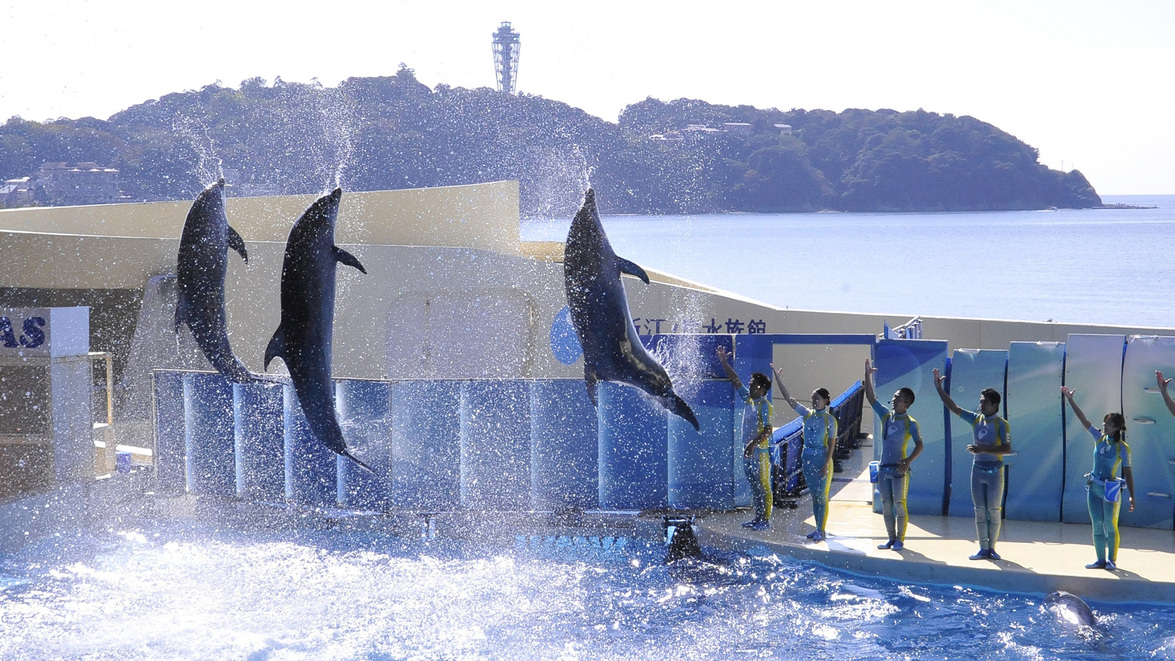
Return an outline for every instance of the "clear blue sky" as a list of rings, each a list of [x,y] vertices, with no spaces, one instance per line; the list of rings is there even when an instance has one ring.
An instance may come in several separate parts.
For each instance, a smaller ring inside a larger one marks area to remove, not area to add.
[[[651,96],[665,101],[688,96],[716,103],[804,109],[887,108],[971,115],[996,125],[1039,149],[1042,161],[1053,168],[1081,169],[1102,194],[1175,193],[1175,3],[1168,0],[929,0],[717,3],[602,1],[581,3],[401,1],[266,2],[209,0],[194,4],[139,0],[35,2],[0,0],[0,122],[16,114],[28,119],[105,117],[136,103],[215,82],[231,87],[252,76],[334,85],[346,77],[392,75],[404,61],[426,85],[494,86],[490,34],[506,19],[522,34],[518,89],[570,104],[613,122],[623,107]]]

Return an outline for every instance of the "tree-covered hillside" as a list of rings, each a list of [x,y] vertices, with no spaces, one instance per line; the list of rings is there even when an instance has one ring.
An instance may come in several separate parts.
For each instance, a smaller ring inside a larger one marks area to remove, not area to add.
[[[602,209],[608,213],[848,210],[975,210],[1097,206],[1101,200],[1080,172],[1053,172],[1039,163],[1036,150],[989,124],[973,118],[923,112],[766,110],[681,99],[667,103],[650,98],[626,108],[615,125],[562,103],[528,95],[508,95],[488,89],[427,88],[404,66],[394,77],[351,78],[334,87],[249,79],[237,89],[216,85],[170,95],[129,108],[105,121],[89,118],[42,123],[13,118],[0,127],[0,179],[30,176],[45,162],[92,162],[121,170],[121,190],[135,200],[187,199],[224,170],[239,194],[313,193],[339,183],[348,190],[411,188],[513,179],[521,181],[523,214],[558,215],[572,213],[589,181],[598,191]]]

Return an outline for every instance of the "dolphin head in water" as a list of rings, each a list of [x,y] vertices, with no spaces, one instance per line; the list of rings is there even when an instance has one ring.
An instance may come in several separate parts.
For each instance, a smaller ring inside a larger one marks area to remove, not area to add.
[[[1096,627],[1097,620],[1089,606],[1080,597],[1065,591],[1055,591],[1046,596],[1045,603],[1057,616],[1064,623],[1076,626]]]

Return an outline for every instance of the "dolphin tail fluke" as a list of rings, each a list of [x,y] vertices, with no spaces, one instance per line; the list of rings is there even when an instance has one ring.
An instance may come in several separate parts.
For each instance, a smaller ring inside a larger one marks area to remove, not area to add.
[[[267,369],[273,358],[278,357],[285,359],[286,355],[286,350],[283,330],[280,326],[274,334],[269,343],[266,350],[264,359],[263,368]]]
[[[339,454],[346,457],[373,476],[377,473],[366,464],[354,456],[348,449],[344,448]]]
[[[666,400],[668,408],[670,412],[682,418],[688,422],[694,427],[696,431],[700,431],[700,425],[694,413],[687,403],[674,393],[670,393]]]

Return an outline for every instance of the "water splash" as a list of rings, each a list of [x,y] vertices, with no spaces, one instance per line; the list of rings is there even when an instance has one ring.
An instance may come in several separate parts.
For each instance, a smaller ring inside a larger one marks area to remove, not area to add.
[[[702,356],[703,339],[704,335],[698,334],[695,321],[704,309],[702,296],[693,292],[685,294],[679,304],[671,308],[671,318],[665,321],[663,332],[684,334],[677,338],[671,348],[667,345],[660,345],[651,353],[665,369],[673,382],[675,393],[688,400],[696,395],[706,379],[711,377],[708,372],[714,356]]]
[[[192,149],[198,155],[198,160],[194,167],[194,172],[201,186],[206,186],[224,177],[223,160],[216,155],[215,140],[211,137],[207,125],[203,122],[184,114],[180,114],[172,120],[172,130],[177,134],[185,137]]]
[[[589,163],[588,156],[579,144],[543,147],[535,147],[528,150],[516,164],[517,171],[522,173],[521,199],[520,204],[525,214],[544,218],[567,217],[573,216],[582,202],[584,193],[590,186],[591,175],[594,169]]]
[[[1166,607],[1118,606],[1105,637],[1094,644],[1066,632],[1042,614],[1039,599],[950,587],[921,586],[914,598],[904,585],[842,574],[774,556],[717,556],[715,562],[663,565],[662,542],[587,533],[514,533],[497,540],[460,541],[440,536],[391,537],[383,534],[318,531],[246,532],[176,522],[90,533],[65,533],[0,560],[0,621],[5,622],[0,652],[2,658],[571,658],[804,658],[825,654],[845,658],[935,657],[1080,658],[1170,658],[1175,617]]]
[[[355,148],[353,138],[357,128],[355,99],[338,88],[323,88],[315,78],[316,92],[316,109],[323,138],[323,145],[319,154],[319,167],[323,170],[318,173],[327,184],[327,192],[337,187],[345,188],[347,177],[347,168],[355,158]]]

